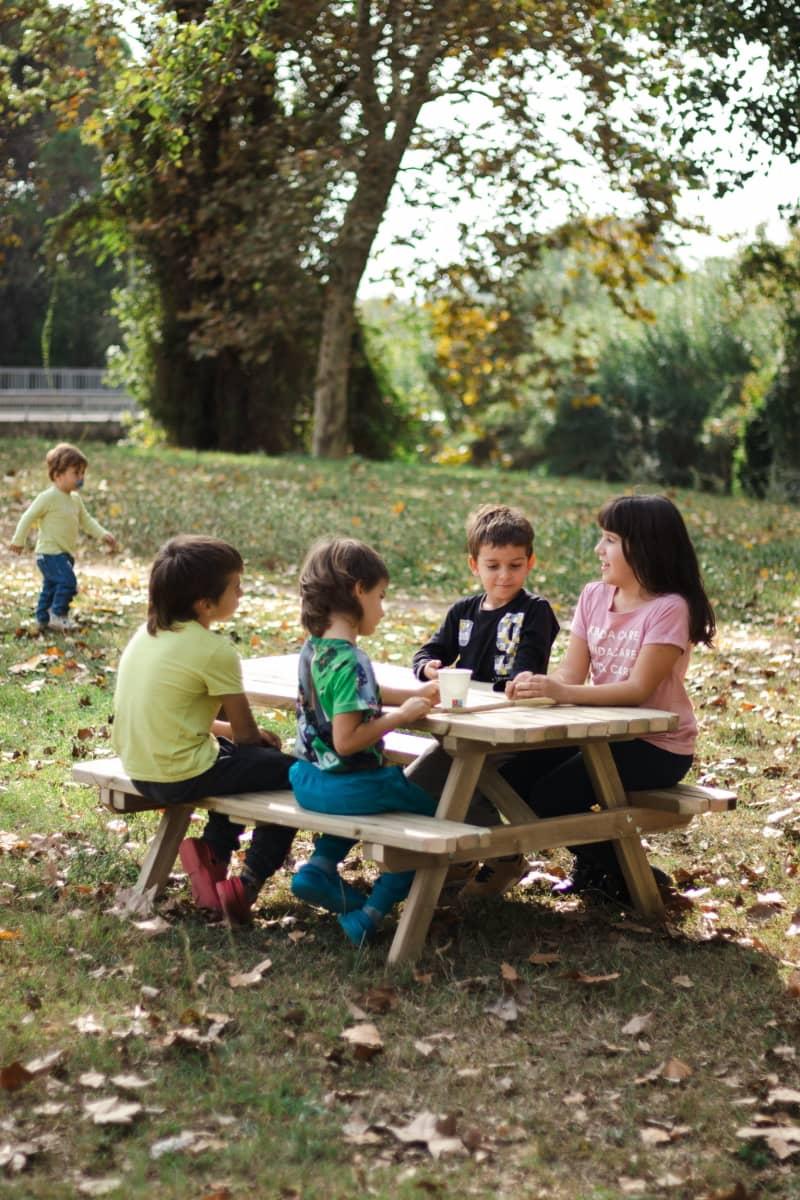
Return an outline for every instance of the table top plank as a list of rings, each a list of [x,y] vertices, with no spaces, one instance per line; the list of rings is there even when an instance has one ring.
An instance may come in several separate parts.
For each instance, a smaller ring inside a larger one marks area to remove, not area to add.
[[[559,705],[537,708],[523,706],[504,706],[475,713],[435,710],[408,728],[435,734],[453,746],[458,742],[480,742],[493,746],[538,745],[552,741],[579,743],[610,740],[675,729],[678,719],[675,714],[636,707]],[[253,705],[293,707],[296,694],[298,653],[245,659],[242,663],[245,691]],[[381,686],[413,688],[420,685],[411,670],[396,664],[374,662],[376,676]],[[493,692],[489,684],[475,684],[470,690],[476,703],[488,702],[495,695],[502,704],[503,694]]]

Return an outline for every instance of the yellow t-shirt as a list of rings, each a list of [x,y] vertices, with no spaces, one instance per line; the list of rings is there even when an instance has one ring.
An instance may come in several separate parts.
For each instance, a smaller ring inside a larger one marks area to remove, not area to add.
[[[151,636],[143,624],[132,637],[120,659],[115,693],[112,743],[131,778],[149,782],[179,782],[196,777],[212,767],[218,755],[218,742],[209,729],[219,710],[221,696],[243,693],[241,666],[237,652],[227,639],[192,620]]]
[[[11,542],[16,546],[24,546],[29,529],[38,524],[39,530],[35,549],[37,554],[51,554],[68,553],[74,557],[76,552],[79,530],[99,539],[108,536],[108,532],[88,513],[81,498],[76,491],[67,494],[54,485],[38,495],[20,519]]]

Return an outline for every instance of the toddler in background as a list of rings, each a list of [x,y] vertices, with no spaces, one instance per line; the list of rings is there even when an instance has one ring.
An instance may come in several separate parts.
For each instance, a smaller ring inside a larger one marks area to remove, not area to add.
[[[46,454],[46,464],[52,485],[37,496],[21,517],[10,544],[11,551],[16,554],[22,553],[29,530],[36,525],[39,531],[36,544],[37,566],[44,578],[36,610],[36,619],[40,631],[71,632],[78,626],[69,616],[70,605],[78,590],[74,566],[79,531],[104,540],[113,551],[118,547],[114,536],[89,515],[78,492],[83,486],[88,459],[77,447],[61,442]]]

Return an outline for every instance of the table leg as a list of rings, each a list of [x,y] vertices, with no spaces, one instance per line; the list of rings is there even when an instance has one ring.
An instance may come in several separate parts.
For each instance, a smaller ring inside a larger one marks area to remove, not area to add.
[[[638,834],[634,833],[630,836],[613,840],[619,865],[636,909],[646,917],[661,918],[664,914],[664,905]],[[627,806],[627,800],[609,744],[605,742],[595,742],[582,745],[583,755],[599,802],[609,809]]]
[[[134,890],[138,893],[143,893],[155,885],[157,895],[162,893],[177,856],[178,848],[185,835],[192,816],[192,805],[178,805],[164,810],[157,831],[149,845]]]
[[[511,785],[507,782],[488,758],[482,770],[478,784],[481,791],[511,824],[528,824],[537,820],[536,814],[522,799]]]
[[[412,961],[418,957],[423,947],[447,871],[447,866],[436,866],[417,870],[387,958],[390,963]],[[463,819],[476,786],[486,757],[484,749],[460,749],[453,759],[435,816],[458,821]]]

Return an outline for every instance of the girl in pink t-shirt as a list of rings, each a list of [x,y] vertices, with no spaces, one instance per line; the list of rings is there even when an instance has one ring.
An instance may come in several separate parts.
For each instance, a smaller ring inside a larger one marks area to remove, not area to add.
[[[696,554],[680,512],[667,497],[655,495],[620,496],[606,503],[598,515],[601,534],[595,548],[600,561],[601,581],[588,584],[580,595],[564,660],[550,675],[519,674],[506,688],[510,698],[549,697],[561,704],[642,706],[676,712],[680,722],[674,731],[610,745],[625,790],[673,786],[683,778],[692,764],[697,727],[684,681],[693,643],[711,644],[715,631],[715,618],[703,586]],[[520,756],[502,771],[540,817],[587,811],[597,800],[580,752],[553,750]],[[561,894],[595,889],[624,902],[630,898],[610,842],[578,847],[572,877],[556,887]],[[667,884],[668,878],[656,870],[657,881]]]

